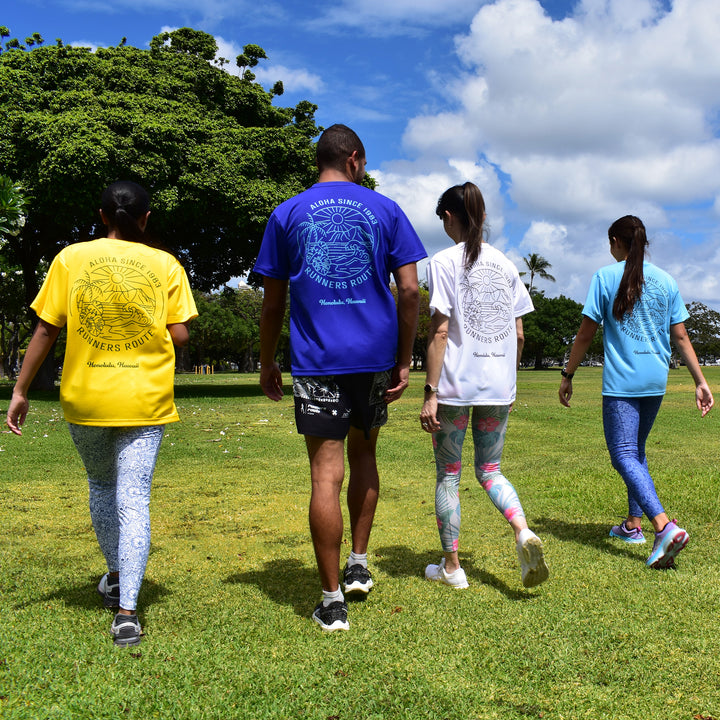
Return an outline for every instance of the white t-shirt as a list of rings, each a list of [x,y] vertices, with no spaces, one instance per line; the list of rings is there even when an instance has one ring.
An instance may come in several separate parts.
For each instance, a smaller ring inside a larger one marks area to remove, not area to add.
[[[427,268],[431,313],[438,312],[449,317],[448,340],[439,384],[438,403],[450,405],[508,405],[515,401],[516,394],[517,345],[516,319],[534,310],[530,296],[515,267],[500,251],[484,242],[478,258],[469,271],[465,271],[463,263],[464,243],[459,244],[437,253],[429,262]]]

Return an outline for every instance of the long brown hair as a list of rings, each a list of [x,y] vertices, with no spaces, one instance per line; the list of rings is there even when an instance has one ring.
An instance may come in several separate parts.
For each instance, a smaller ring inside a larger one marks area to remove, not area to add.
[[[464,265],[466,269],[470,268],[480,255],[484,232],[485,204],[483,196],[479,188],[471,182],[467,182],[462,185],[457,185],[446,190],[440,198],[437,205],[436,214],[442,219],[445,211],[450,212],[462,225],[462,240],[465,244],[464,255]]]
[[[634,216],[628,215],[615,221],[608,230],[609,240],[621,243],[628,253],[625,262],[625,269],[613,305],[613,315],[617,321],[621,321],[625,315],[631,312],[642,293],[644,282],[643,264],[645,257],[645,250],[648,244],[645,227],[640,219]]]

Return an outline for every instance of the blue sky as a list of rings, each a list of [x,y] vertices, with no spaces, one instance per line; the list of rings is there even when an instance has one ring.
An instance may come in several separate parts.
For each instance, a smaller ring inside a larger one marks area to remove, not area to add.
[[[598,267],[611,262],[605,230],[617,217],[632,213],[644,219],[651,243],[651,259],[675,275],[686,303],[697,299],[720,311],[720,52],[720,4],[715,0],[435,0],[337,0],[333,3],[242,0],[27,0],[5,4],[0,19],[20,39],[38,30],[49,44],[59,37],[66,43],[95,47],[116,44],[125,36],[129,44],[144,48],[161,30],[189,26],[215,35],[222,56],[232,60],[248,42],[262,46],[268,54],[255,73],[266,88],[282,79],[286,92],[278,101],[289,106],[304,98],[318,104],[318,124],[346,123],[358,131],[367,148],[369,170],[379,181],[379,190],[401,203],[432,254],[448,244],[433,210],[438,197],[448,186],[471,179],[482,188],[488,207],[490,239],[522,268],[522,257],[534,251],[549,259],[556,282],[538,282],[548,295],[563,294],[583,302],[590,276]]]

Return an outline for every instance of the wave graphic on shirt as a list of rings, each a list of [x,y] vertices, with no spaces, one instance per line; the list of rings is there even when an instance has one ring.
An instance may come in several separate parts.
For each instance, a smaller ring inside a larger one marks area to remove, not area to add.
[[[662,288],[646,281],[640,298],[635,304],[631,313],[625,315],[621,324],[621,329],[627,334],[642,342],[649,342],[656,337],[659,330],[664,327],[669,307],[669,300]]]
[[[512,319],[512,304],[510,295],[502,273],[491,268],[482,266],[473,268],[463,275],[460,284],[460,302],[466,327],[480,335],[489,336],[494,336],[507,328]]]
[[[157,308],[156,291],[149,279],[135,269],[121,265],[107,264],[85,271],[82,277],[73,283],[71,303],[73,307],[77,310],[80,324],[90,336],[108,342],[132,339],[145,332],[152,324]]]
[[[320,277],[335,281],[349,280],[359,276],[366,272],[370,266],[374,251],[374,237],[371,226],[363,213],[351,207],[333,205],[308,214],[308,220],[298,225],[297,240],[304,253],[307,262]]]

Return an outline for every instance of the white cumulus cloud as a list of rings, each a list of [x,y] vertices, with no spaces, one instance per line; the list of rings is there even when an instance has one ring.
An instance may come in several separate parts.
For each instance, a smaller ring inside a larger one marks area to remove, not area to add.
[[[716,247],[717,236],[708,235],[709,215],[716,222],[720,207],[720,141],[718,134],[720,58],[720,4],[715,0],[674,0],[670,8],[658,0],[581,0],[564,20],[551,20],[537,0],[497,0],[480,7],[466,32],[456,38],[456,52],[464,70],[462,76],[445,78],[446,108],[409,119],[403,139],[406,151],[417,160],[392,176],[392,186],[415,185],[414,168],[440,162],[443,157],[465,157],[472,167],[491,168],[481,180],[491,183],[489,207],[498,226],[526,227],[509,254],[537,252],[552,262],[556,281],[545,288],[549,295],[563,293],[582,300],[590,276],[600,265],[612,262],[607,247],[606,227],[620,215],[638,214],[647,226],[655,259],[670,259],[682,246],[683,264],[675,263],[677,278],[688,299],[720,304],[719,284],[711,278],[700,281],[699,274],[720,275],[720,256],[706,247]],[[426,211],[418,208],[419,197],[413,194],[408,203],[412,219],[424,228]],[[506,183],[508,203],[491,186],[502,177]],[[445,178],[469,179],[447,172]],[[713,273],[708,273],[708,263],[715,263]]]

